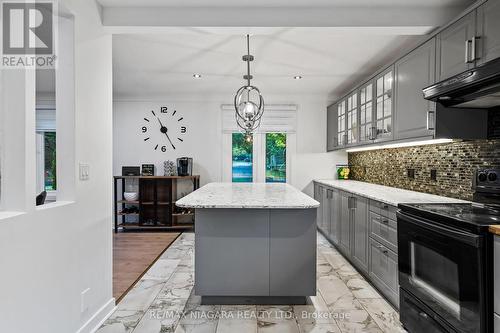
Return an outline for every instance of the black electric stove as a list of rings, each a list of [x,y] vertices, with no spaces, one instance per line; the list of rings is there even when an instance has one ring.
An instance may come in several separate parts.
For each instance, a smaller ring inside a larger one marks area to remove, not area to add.
[[[409,332],[443,332],[488,333],[493,332],[493,272],[493,255],[492,234],[488,232],[488,226],[500,223],[500,169],[486,169],[477,171],[474,178],[474,203],[464,203],[437,204],[431,203],[399,205],[398,218],[398,261],[400,292],[400,317],[403,324]]]
[[[490,225],[495,225],[500,224],[500,207],[478,203],[463,203],[435,204],[431,203],[429,204],[402,204],[398,207],[403,211],[423,217],[431,220],[438,219],[443,223],[459,229],[464,229],[479,233],[486,231]]]

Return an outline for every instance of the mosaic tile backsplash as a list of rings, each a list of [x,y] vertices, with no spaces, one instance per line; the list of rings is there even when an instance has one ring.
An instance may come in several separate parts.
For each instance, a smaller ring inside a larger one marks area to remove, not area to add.
[[[500,139],[490,140],[456,141],[444,144],[387,149],[348,153],[348,160],[351,167],[351,179],[416,191],[468,200],[472,200],[472,182],[475,170],[479,168],[490,167],[500,168]],[[431,176],[434,172],[435,180]],[[409,177],[413,174],[414,178]]]

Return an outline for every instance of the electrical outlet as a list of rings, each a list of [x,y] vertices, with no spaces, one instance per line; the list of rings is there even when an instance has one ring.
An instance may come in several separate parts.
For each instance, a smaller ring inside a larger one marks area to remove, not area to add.
[[[90,174],[90,167],[88,164],[84,164],[80,163],[79,166],[79,179],[83,181],[89,180]]]
[[[87,299],[90,291],[90,288],[87,288],[81,292],[81,313],[84,313],[88,311],[88,303]]]
[[[407,175],[409,179],[415,179],[415,169],[407,169]]]
[[[437,170],[435,169],[431,169],[430,173],[430,177],[432,181],[437,181]]]

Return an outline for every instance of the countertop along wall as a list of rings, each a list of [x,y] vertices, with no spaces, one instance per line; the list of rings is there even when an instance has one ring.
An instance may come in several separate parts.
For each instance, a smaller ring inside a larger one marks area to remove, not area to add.
[[[193,157],[194,161],[193,173],[201,175],[201,185],[211,182],[220,182],[222,178],[222,126],[221,105],[230,103],[233,97],[231,93],[226,96],[170,96],[140,100],[126,100],[126,98],[115,98],[114,105],[114,129],[113,133],[114,141],[114,148],[113,157],[115,174],[121,174],[121,166],[126,165],[140,165],[144,163],[155,163],[157,174],[163,175],[163,161],[170,159],[174,161],[179,157],[184,156]],[[343,152],[326,153],[326,102],[315,96],[265,96],[267,104],[293,104],[298,105],[296,142],[296,152],[291,154],[290,184],[312,196],[313,192],[312,179],[317,178],[333,178],[335,173],[335,164],[347,163],[347,154]],[[187,127],[187,132],[184,137],[184,142],[179,144],[174,153],[169,147],[166,153],[154,150],[152,144],[143,141],[144,136],[140,130],[144,123],[143,117],[151,115],[151,109],[158,110],[163,104],[184,117],[183,121]]]
[[[444,196],[467,200],[472,200],[472,182],[475,170],[479,168],[500,167],[500,140],[491,140],[457,141],[451,143],[434,145],[386,149],[348,153],[349,164],[352,168],[352,179],[377,184]],[[412,168],[415,172],[415,179],[409,179],[407,170]],[[437,177],[435,181],[430,178],[432,168],[437,171]]]

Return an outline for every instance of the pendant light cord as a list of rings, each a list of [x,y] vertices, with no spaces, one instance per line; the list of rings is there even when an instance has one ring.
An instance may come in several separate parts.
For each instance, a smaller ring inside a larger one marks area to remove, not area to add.
[[[249,87],[250,85],[250,59],[249,42],[249,36],[247,33],[247,76],[247,83]]]

